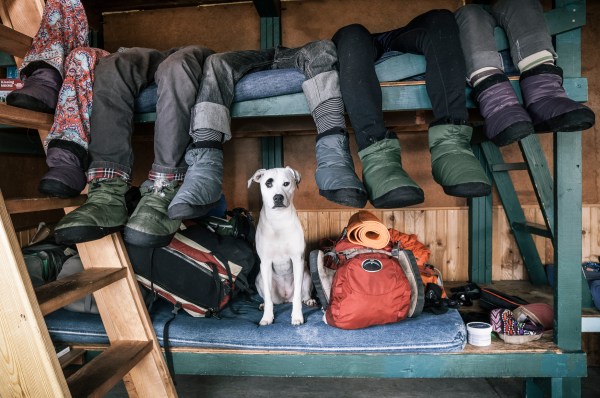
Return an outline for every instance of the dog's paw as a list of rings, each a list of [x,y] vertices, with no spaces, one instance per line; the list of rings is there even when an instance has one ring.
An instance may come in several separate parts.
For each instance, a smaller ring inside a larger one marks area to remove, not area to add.
[[[274,318],[272,317],[263,316],[263,317],[259,323],[260,326],[264,326],[271,325],[273,322]]]
[[[311,298],[310,299],[304,300],[303,303],[308,306],[313,307],[317,306],[317,301],[315,299]]]
[[[304,319],[302,313],[298,314],[292,314],[291,320],[291,324],[294,326],[296,326],[300,325],[304,323]]]

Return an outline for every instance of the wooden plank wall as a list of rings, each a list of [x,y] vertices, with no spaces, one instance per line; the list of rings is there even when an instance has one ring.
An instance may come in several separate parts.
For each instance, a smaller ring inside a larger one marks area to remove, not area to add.
[[[401,209],[392,211],[370,210],[389,228],[393,228],[408,234],[416,234],[419,240],[430,248],[431,254],[429,262],[439,268],[447,281],[468,281],[468,210],[464,207],[447,208]],[[503,209],[499,206],[493,206],[493,236],[492,261],[493,265],[492,280],[526,280],[527,276],[520,253],[512,235]],[[304,228],[309,250],[322,247],[338,236],[347,224],[348,220],[355,211],[339,210],[300,210],[299,215]],[[600,254],[600,205],[583,207],[582,252],[582,261],[597,261]],[[548,239],[541,237],[535,237],[535,242],[543,264],[553,264],[553,249]],[[541,212],[537,206],[527,205],[524,209],[528,222],[543,223]]]
[[[433,264],[441,270],[446,281],[468,281],[468,210],[464,207],[449,208],[408,209],[388,210],[370,210],[389,228],[393,228],[408,234],[416,234],[419,241],[427,245],[431,253],[429,263]],[[527,280],[527,275],[518,248],[511,234],[507,220],[501,207],[493,207],[494,233],[492,258],[493,264],[492,280]],[[340,234],[356,210],[333,210],[299,210],[298,213],[304,230],[307,243],[307,251],[329,246]],[[582,252],[582,261],[598,261],[600,254],[600,205],[589,205],[583,207]],[[553,264],[553,250],[549,240],[536,236],[535,241],[543,264]],[[26,246],[36,232],[34,227],[17,228],[17,236],[22,246]],[[538,223],[543,222],[538,206],[525,206],[526,217],[530,221]],[[258,220],[258,209],[252,213]]]

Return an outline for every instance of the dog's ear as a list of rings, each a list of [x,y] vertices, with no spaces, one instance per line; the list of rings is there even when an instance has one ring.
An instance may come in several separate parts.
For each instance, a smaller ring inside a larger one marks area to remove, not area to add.
[[[294,177],[297,187],[298,186],[301,180],[301,175],[298,171],[293,169],[289,166],[286,166],[286,169],[290,171]]]
[[[266,171],[266,169],[260,169],[256,171],[255,171],[254,175],[248,180],[247,185],[249,189],[250,187],[253,181],[254,182],[258,183],[261,181],[260,180]]]

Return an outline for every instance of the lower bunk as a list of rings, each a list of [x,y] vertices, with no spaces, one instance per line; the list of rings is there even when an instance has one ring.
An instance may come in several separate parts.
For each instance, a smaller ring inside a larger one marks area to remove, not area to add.
[[[259,308],[260,297],[237,298],[215,318],[195,318],[181,311],[174,317],[173,305],[165,301],[156,301],[149,312],[159,343],[163,348],[175,374],[199,375],[393,378],[496,378],[500,377],[541,378],[579,378],[587,376],[586,355],[583,351],[567,352],[554,345],[552,332],[545,332],[540,339],[526,344],[508,344],[494,336],[491,345],[482,347],[467,344],[467,331],[462,316],[465,312],[452,309],[443,314],[424,313],[417,317],[396,323],[355,330],[338,329],[323,323],[323,313],[320,308],[303,306],[305,325],[295,326],[290,325],[291,303],[275,306],[275,323],[266,327],[258,327],[262,314]],[[98,315],[59,310],[45,317],[52,340],[57,344],[65,343],[76,349],[86,350],[86,361],[101,353],[108,345],[108,339]],[[552,297],[545,290],[533,289],[534,297]],[[475,305],[466,312],[478,311]]]

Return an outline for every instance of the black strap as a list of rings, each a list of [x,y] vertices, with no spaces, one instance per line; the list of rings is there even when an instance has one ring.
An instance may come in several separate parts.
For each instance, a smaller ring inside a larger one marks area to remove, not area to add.
[[[170,349],[169,336],[169,326],[171,322],[175,319],[178,313],[181,308],[181,303],[177,302],[174,307],[172,311],[172,317],[168,320],[166,322],[163,329],[163,344],[168,368],[172,379],[174,384],[176,385],[175,378],[175,374],[173,361],[173,357],[172,353]]]

